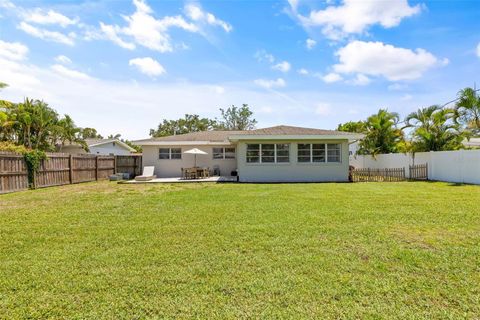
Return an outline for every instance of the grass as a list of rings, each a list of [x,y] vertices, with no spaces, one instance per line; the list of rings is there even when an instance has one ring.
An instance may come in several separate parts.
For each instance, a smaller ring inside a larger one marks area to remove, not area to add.
[[[276,184],[206,184],[124,185],[102,182],[43,189],[0,196],[0,318],[59,319],[229,318],[330,318],[415,319],[424,318],[451,319],[480,317],[480,187],[442,183]]]

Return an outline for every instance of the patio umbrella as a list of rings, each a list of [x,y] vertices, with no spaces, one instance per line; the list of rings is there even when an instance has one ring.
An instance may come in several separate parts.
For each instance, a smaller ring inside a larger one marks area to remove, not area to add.
[[[194,167],[196,167],[196,156],[199,154],[204,155],[208,154],[208,153],[201,150],[197,148],[193,148],[193,149],[188,150],[183,153],[188,154],[192,154],[194,155],[195,163]]]

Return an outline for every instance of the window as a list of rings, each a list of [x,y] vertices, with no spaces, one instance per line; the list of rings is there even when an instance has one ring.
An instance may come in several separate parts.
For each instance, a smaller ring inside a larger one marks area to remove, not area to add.
[[[276,144],[276,162],[283,163],[288,163],[289,161],[289,144]]]
[[[235,159],[236,154],[235,150],[236,152],[235,148],[226,148],[224,149],[225,155],[225,159]]]
[[[170,149],[168,148],[160,148],[159,153],[159,159],[170,159]]]
[[[247,163],[289,163],[289,144],[247,144],[247,148],[246,159]]]
[[[341,148],[340,144],[328,144],[327,147],[328,157],[327,162],[340,162],[341,156]]]
[[[220,147],[218,148],[214,148],[212,149],[213,159],[235,159],[235,148],[226,148]]]
[[[311,162],[311,144],[298,144],[297,157],[297,161],[300,162]]]
[[[224,148],[213,148],[212,152],[213,156],[213,159],[224,159]]]
[[[321,162],[319,163],[332,162],[341,162],[341,144],[298,144],[297,157],[297,161],[300,163],[314,163]]]
[[[259,163],[260,161],[260,145],[258,144],[248,144],[247,147],[246,159],[247,163]]]
[[[159,151],[159,159],[165,160],[176,159],[182,159],[182,153],[181,148],[160,148]]]
[[[325,162],[325,144],[312,144],[312,162]]]

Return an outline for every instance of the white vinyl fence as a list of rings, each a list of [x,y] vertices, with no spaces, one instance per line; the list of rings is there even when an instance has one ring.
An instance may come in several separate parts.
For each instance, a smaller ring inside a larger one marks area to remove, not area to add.
[[[480,184],[480,150],[460,150],[456,151],[426,152],[413,154],[384,154],[378,155],[374,158],[371,156],[350,156],[350,164],[356,168],[370,168],[374,169],[381,168],[396,168],[405,167],[408,179],[408,166],[428,163],[428,179],[451,182],[464,183]]]

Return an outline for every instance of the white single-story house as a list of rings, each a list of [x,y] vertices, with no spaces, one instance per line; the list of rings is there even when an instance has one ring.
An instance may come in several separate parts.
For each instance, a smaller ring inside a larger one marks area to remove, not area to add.
[[[129,155],[137,151],[123,142],[117,139],[84,139],[89,149],[88,153],[81,145],[77,144],[73,144],[61,145],[57,146],[57,151],[59,152],[71,154],[83,154],[106,155]]]
[[[480,138],[476,137],[475,138],[471,138],[468,140],[466,139],[462,142],[465,147],[477,149],[478,148],[480,148]]]
[[[197,155],[197,166],[207,168],[214,174],[225,176],[230,176],[236,173],[240,182],[295,182],[348,181],[349,163],[349,143],[364,137],[359,134],[328,130],[306,128],[281,125],[269,128],[241,131],[208,131],[141,140],[133,142],[143,148],[143,166],[155,166],[155,175],[160,178],[167,178],[180,177],[182,169],[194,166],[194,155],[183,153],[189,149],[197,148],[207,153],[206,155]]]

